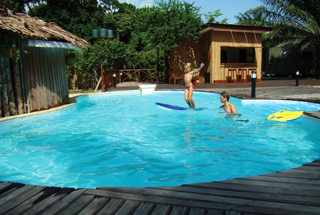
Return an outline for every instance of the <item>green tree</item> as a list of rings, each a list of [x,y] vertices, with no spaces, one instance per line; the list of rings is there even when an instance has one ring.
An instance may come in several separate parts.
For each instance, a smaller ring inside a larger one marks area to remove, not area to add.
[[[240,14],[234,17],[239,21],[235,24],[239,25],[254,26],[269,27],[273,27],[275,23],[268,21],[268,16],[261,11],[261,7],[256,7],[258,8],[250,9],[251,10],[244,12],[246,13],[238,13]],[[268,48],[270,48],[278,45],[280,41],[274,40],[272,39],[272,35],[268,33],[264,33],[263,35],[262,33],[262,41],[263,47]]]
[[[113,15],[118,9],[119,11],[119,6],[120,4],[118,0],[100,0],[100,5],[104,7],[107,12],[112,14]]]
[[[30,2],[31,2],[33,1],[21,0],[8,0],[10,1],[6,1],[8,2],[7,9],[8,9],[14,12],[25,13],[26,11],[25,12],[24,6]],[[4,4],[6,0],[0,0],[0,7],[3,9]]]
[[[220,11],[220,9],[219,9],[212,12],[208,12],[208,14],[204,14],[205,18],[208,21],[203,25],[209,25],[211,23],[223,24],[227,24],[227,22],[228,18],[225,18],[221,21],[220,22],[218,21],[217,20],[218,17],[223,15]]]
[[[87,49],[80,51],[75,52],[71,51],[70,55],[76,55],[77,60],[69,65],[69,76],[73,74],[80,76],[88,82],[93,81],[98,82],[99,77],[101,68],[106,69],[113,69],[117,70],[122,68],[128,55],[126,46],[125,44],[114,39],[106,39],[100,38],[91,46]],[[77,68],[74,70],[71,68]]]
[[[169,50],[188,40],[196,41],[199,36],[196,32],[201,29],[201,22],[200,7],[194,6],[194,3],[181,2],[177,0],[170,0],[167,2],[161,0],[156,2],[159,7],[154,7],[152,12],[151,12],[147,21],[147,32],[157,49],[162,50]]]
[[[170,58],[170,53],[173,48],[177,47],[181,44],[188,40],[192,41],[196,41],[199,36],[196,32],[200,30],[202,22],[200,12],[199,14],[200,8],[193,5],[194,3],[181,2],[177,0],[169,0],[168,2],[161,0],[155,2],[159,5],[150,8],[150,13],[148,9],[145,9],[145,13],[142,13],[139,15],[144,17],[145,22],[141,22],[138,27],[138,31],[147,33],[145,35],[151,43],[153,47],[157,50],[157,55],[160,56],[160,53],[164,53],[166,57]]]
[[[273,30],[270,34],[271,39],[278,43],[283,42],[294,42],[299,41],[300,48],[304,45],[308,44],[312,45],[315,49],[315,73],[320,74],[320,4],[320,0],[306,0],[302,1],[298,0],[263,0],[265,6],[254,9],[254,11],[258,13],[262,16],[266,18],[264,21],[267,26],[273,26]]]
[[[52,22],[81,38],[88,40],[92,39],[92,29],[101,27],[108,28],[108,25],[114,25],[114,22],[112,23],[112,19],[109,20],[111,23],[106,23],[105,11],[103,7],[98,6],[98,0],[48,0],[44,3],[37,4],[32,9],[33,15],[38,17],[48,22]]]
[[[258,8],[249,10],[244,13],[238,13],[240,14],[234,17],[239,21],[235,24],[239,25],[256,26],[271,27],[270,24],[273,25],[272,23],[268,22],[267,21],[267,16],[263,13],[261,12],[259,6]]]

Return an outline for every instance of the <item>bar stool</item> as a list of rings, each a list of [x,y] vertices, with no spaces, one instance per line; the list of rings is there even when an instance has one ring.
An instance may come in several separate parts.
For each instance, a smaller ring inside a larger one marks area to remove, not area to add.
[[[247,74],[247,69],[243,68],[239,68],[238,70],[237,77],[238,82],[245,82],[246,81],[245,74]]]
[[[236,79],[233,79],[234,74],[237,75],[237,69],[235,68],[229,68],[228,71],[227,82],[230,83],[232,82],[236,82]],[[231,77],[230,75],[231,73]]]

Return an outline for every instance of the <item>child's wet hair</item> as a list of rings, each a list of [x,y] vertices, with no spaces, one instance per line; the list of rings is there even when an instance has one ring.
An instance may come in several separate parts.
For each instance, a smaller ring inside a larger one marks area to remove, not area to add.
[[[231,94],[225,91],[223,91],[223,93],[222,91],[220,95],[224,97],[225,99],[226,97],[228,102],[229,101],[230,95]]]
[[[191,68],[191,71],[193,69],[192,66],[193,65],[189,62],[185,64],[185,68]]]

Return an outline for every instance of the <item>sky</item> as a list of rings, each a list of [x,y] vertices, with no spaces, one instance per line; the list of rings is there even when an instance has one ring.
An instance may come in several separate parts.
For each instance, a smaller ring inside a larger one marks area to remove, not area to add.
[[[238,13],[244,13],[250,9],[263,5],[263,3],[259,0],[185,0],[186,2],[191,3],[195,2],[194,5],[195,6],[201,7],[200,12],[202,14],[206,14],[209,12],[213,12],[216,10],[220,9],[220,11],[223,15],[219,17],[218,17],[217,21],[220,21],[225,18],[228,18],[227,23],[230,24],[234,24],[238,21],[233,17],[240,14]],[[150,6],[154,5],[154,0],[120,0],[118,1],[122,3],[125,2],[133,4],[138,8],[140,8],[146,6]],[[206,21],[203,15],[202,18],[205,22]],[[183,0],[179,1],[183,2]]]

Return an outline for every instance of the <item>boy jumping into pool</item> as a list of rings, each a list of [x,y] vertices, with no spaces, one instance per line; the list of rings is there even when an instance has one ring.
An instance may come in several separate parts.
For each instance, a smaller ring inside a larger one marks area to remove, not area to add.
[[[204,63],[201,63],[200,68],[192,70],[191,65],[191,63],[186,63],[185,66],[185,71],[184,80],[186,89],[185,90],[185,99],[187,103],[191,109],[195,109],[195,105],[193,100],[192,98],[194,87],[192,83],[192,79],[195,74],[199,73],[202,68],[204,65]]]
[[[220,108],[224,109],[225,112],[223,113],[230,114],[237,114],[237,112],[234,105],[233,104],[229,102],[230,94],[228,92],[224,91],[220,94],[220,101],[225,104],[220,107]]]

